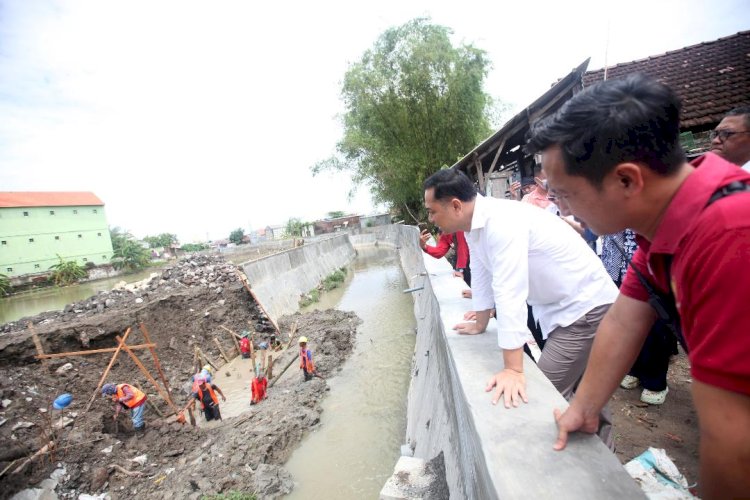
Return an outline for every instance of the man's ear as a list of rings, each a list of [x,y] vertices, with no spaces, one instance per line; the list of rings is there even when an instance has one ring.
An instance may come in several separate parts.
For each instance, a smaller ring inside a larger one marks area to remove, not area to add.
[[[628,196],[640,193],[643,189],[644,185],[644,174],[642,169],[645,168],[635,163],[628,162],[617,165],[614,171],[618,188],[620,189]]]
[[[463,204],[458,198],[452,198],[450,204],[451,202],[451,206],[454,211],[459,212],[462,210]]]

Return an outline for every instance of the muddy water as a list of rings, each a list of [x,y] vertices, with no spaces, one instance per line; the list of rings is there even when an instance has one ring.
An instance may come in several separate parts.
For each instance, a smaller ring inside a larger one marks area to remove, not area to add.
[[[331,389],[323,404],[320,428],[305,438],[286,465],[295,480],[295,489],[288,499],[327,499],[377,498],[380,490],[392,472],[405,434],[407,394],[411,361],[415,341],[412,297],[402,293],[408,286],[393,249],[373,248],[360,250],[354,264],[354,274],[346,286],[323,295],[320,302],[310,307],[317,309],[334,308],[354,311],[363,320],[353,353],[338,374],[327,380]]]
[[[122,281],[130,283],[144,279],[149,277],[151,273],[160,272],[159,268],[150,268],[140,272],[59,288],[53,287],[26,292],[0,299],[0,324],[18,320],[18,319],[48,311],[61,310],[68,304],[89,298],[101,291],[111,290],[114,285]]]

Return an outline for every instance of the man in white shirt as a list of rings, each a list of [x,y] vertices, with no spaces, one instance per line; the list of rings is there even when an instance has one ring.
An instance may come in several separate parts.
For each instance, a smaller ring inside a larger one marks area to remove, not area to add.
[[[711,133],[711,140],[712,152],[741,167],[746,171],[750,171],[750,107],[741,107],[730,110]]]
[[[453,328],[461,334],[479,334],[485,331],[493,306],[497,311],[498,344],[503,352],[504,368],[489,380],[487,391],[494,389],[493,405],[503,396],[506,409],[527,401],[525,378],[523,372],[523,347],[528,337],[526,302],[532,306],[534,317],[538,319],[546,342],[537,365],[566,399],[571,398],[584,371],[598,324],[617,295],[618,291],[599,260],[575,231],[557,216],[529,204],[484,197],[477,194],[470,180],[461,172],[448,169],[437,172],[425,181],[425,203],[430,220],[445,232],[465,231],[471,255],[473,309],[477,311],[475,322],[461,323]],[[604,410],[599,435],[608,446],[613,447],[610,435],[611,426],[608,412]]]

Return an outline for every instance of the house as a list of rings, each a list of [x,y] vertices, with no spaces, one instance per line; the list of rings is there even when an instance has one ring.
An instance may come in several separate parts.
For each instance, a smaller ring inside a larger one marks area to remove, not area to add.
[[[113,250],[103,202],[92,192],[0,192],[0,273],[12,277],[49,272],[50,266],[59,263],[59,257],[66,261],[75,261],[81,265],[94,265],[109,264],[113,254]]]
[[[355,228],[360,229],[360,217],[357,215],[348,215],[341,217],[324,219],[313,222],[315,235],[330,233]]]
[[[645,74],[671,87],[682,100],[681,127],[683,148],[693,157],[710,149],[709,132],[715,128],[727,111],[740,106],[750,106],[750,31],[744,31],[737,34],[667,52],[662,54],[585,73],[582,80],[584,88],[606,79],[617,79],[633,73]]]

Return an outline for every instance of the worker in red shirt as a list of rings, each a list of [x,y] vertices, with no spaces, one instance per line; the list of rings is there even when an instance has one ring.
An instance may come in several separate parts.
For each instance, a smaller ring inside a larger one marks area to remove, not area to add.
[[[147,397],[145,393],[130,384],[114,384],[108,383],[103,386],[101,391],[103,396],[111,396],[112,401],[116,403],[113,419],[117,420],[119,414],[122,409],[128,410],[135,430],[139,432],[145,430],[145,423],[143,419]]]
[[[259,370],[261,371],[252,379],[251,384],[251,405],[255,405],[267,397],[266,392],[268,382],[263,370]]]
[[[240,347],[241,354],[244,359],[250,358],[251,354],[249,335],[248,331],[243,331],[239,345]]]
[[[638,74],[602,82],[576,94],[555,114],[533,125],[527,151],[532,154],[541,153],[542,165],[561,210],[569,210],[598,234],[611,234],[629,228],[636,232],[638,245],[618,296],[597,330],[586,372],[567,411],[554,410],[559,433],[554,449],[563,450],[572,431],[594,432],[598,425],[598,415],[634,361],[657,316],[665,321],[688,354],[691,366],[693,400],[699,419],[700,441],[700,498],[710,499],[747,497],[750,493],[750,335],[750,315],[747,306],[750,290],[750,174],[711,152],[688,164],[680,143],[680,99],[668,86]]]
[[[454,233],[441,233],[436,246],[427,245],[427,241],[430,239],[431,235],[427,230],[423,230],[420,235],[419,243],[424,252],[437,259],[443,258],[455,242],[456,264],[454,268],[454,276],[461,277],[465,281],[467,285],[471,286],[471,275],[469,265],[469,248],[462,231]]]

